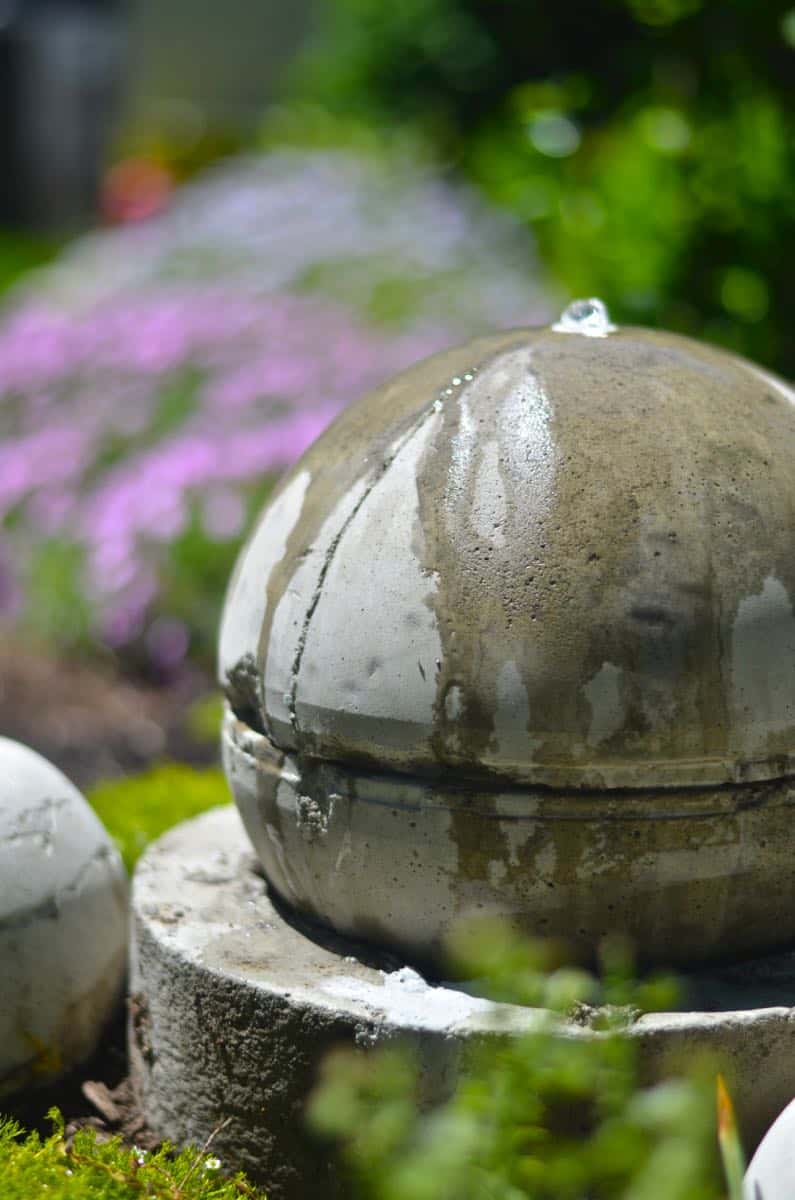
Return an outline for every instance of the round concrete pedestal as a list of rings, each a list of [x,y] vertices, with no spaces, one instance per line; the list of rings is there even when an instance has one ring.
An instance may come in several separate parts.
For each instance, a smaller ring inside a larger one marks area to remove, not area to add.
[[[466,1046],[485,1037],[503,1037],[531,1027],[538,1014],[515,1006],[492,1004],[452,987],[434,987],[399,962],[297,923],[271,902],[235,808],[214,811],[174,829],[150,848],[137,867],[133,892],[130,1043],[134,1089],[152,1130],[173,1142],[201,1144],[217,1129],[212,1149],[230,1169],[241,1167],[268,1189],[270,1200],[335,1195],[335,1171],[326,1151],[307,1134],[302,1111],[324,1055],[339,1043],[364,1046],[395,1037],[412,1042],[422,1066],[426,1099],[430,1103],[450,1092]],[[703,1048],[719,1056],[733,1093],[749,1151],[795,1093],[795,952],[712,969],[688,976],[688,1000],[695,1011],[643,1015],[631,1028],[640,1045],[644,1074],[652,1080]],[[565,1037],[593,1037],[587,1025],[566,1025]]]

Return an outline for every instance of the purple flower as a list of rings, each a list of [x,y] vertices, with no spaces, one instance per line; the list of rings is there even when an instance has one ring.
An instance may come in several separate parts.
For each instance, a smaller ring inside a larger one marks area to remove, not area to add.
[[[517,230],[464,192],[399,164],[391,172],[344,154],[283,152],[218,170],[185,190],[169,212],[147,224],[94,235],[76,244],[0,321],[0,614],[18,611],[21,580],[36,540],[56,536],[78,544],[85,564],[83,586],[94,616],[96,635],[118,648],[138,639],[165,670],[182,660],[192,635],[168,613],[167,581],[176,569],[172,547],[190,530],[202,529],[209,543],[241,536],[252,488],[296,459],[346,403],[417,359],[486,327],[546,317],[548,305],[533,276],[532,259]],[[417,293],[410,315],[389,330],[364,316],[394,283]]]

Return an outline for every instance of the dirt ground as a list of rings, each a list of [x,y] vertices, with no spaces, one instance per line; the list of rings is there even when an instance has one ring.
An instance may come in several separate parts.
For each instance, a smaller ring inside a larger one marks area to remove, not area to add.
[[[158,686],[125,678],[104,665],[54,658],[41,649],[0,640],[0,734],[26,743],[55,763],[82,789],[98,781],[139,770],[164,757],[201,765],[217,760],[217,746],[192,734],[187,716],[191,704],[211,690],[212,681],[197,670],[186,671],[179,680]]]
[[[54,1132],[46,1112],[56,1106],[64,1116],[67,1136],[80,1127],[88,1126],[94,1128],[100,1137],[121,1136],[126,1143],[150,1150],[158,1144],[158,1140],[147,1127],[135,1103],[127,1074],[126,1035],[126,1008],[120,1003],[93,1056],[64,1078],[48,1086],[24,1092],[0,1101],[0,1114],[16,1119],[26,1130],[37,1130],[43,1138]]]

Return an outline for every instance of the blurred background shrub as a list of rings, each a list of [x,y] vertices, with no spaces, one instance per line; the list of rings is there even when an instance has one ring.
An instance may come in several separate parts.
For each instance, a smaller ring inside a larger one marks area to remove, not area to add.
[[[321,29],[299,72],[307,126],[330,127],[334,122],[418,129],[441,160],[473,178],[492,199],[511,210],[533,230],[545,263],[568,295],[599,294],[619,320],[664,326],[714,340],[792,374],[795,356],[789,313],[795,233],[795,139],[792,120],[795,67],[795,9],[785,0],[571,0],[558,6],[534,0],[408,0],[388,6],[376,0],[335,0],[320,6]]]

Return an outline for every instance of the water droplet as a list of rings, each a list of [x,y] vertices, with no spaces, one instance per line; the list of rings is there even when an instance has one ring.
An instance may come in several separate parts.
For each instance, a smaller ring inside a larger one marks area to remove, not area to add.
[[[448,386],[441,389],[438,399],[434,406],[436,412],[442,404],[445,397],[451,397],[455,394],[456,389],[473,380],[478,369],[474,367],[468,371],[459,376],[452,377]]]
[[[609,334],[616,331],[617,327],[610,322],[609,313],[604,303],[598,298],[574,300],[563,312],[558,322],[552,326],[553,330],[560,333],[572,333],[590,337],[605,337]]]

